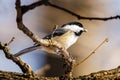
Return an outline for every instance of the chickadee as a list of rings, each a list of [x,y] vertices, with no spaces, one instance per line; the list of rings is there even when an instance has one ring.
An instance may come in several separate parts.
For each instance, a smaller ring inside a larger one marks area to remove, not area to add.
[[[51,39],[52,36],[52,39],[56,41],[60,44],[66,49],[67,49],[77,41],[79,37],[82,33],[87,31],[84,27],[83,29],[83,25],[81,23],[77,22],[71,22],[63,25],[59,28],[55,30],[53,34],[51,33],[47,35],[42,39],[47,40]],[[17,57],[26,53],[33,51],[37,49],[42,49],[46,52],[51,53],[56,53],[58,49],[54,47],[48,47],[42,46],[39,44],[33,46],[20,51],[21,52],[19,52],[13,55]]]

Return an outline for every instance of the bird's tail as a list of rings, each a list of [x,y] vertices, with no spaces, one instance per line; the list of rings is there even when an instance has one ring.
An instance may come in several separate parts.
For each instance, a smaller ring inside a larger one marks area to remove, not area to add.
[[[27,53],[35,50],[40,48],[40,45],[35,45],[31,47],[29,47],[27,48],[22,50],[15,54],[13,55],[16,57],[20,56]]]

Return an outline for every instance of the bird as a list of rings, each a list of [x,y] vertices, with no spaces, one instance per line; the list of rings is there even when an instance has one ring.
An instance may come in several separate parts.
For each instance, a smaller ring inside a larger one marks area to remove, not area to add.
[[[86,30],[81,23],[76,21],[72,21],[74,22],[69,22],[65,24],[64,24],[59,28],[58,28],[53,32],[55,33],[50,33],[48,34],[44,37],[41,39],[48,40],[53,39],[54,40],[63,46],[66,50],[70,47],[75,43],[76,43],[78,39],[83,32],[87,32],[87,28]],[[56,48],[55,47],[43,46],[39,45],[41,44],[37,44],[35,45],[34,45],[25,49],[22,50],[15,54],[13,55],[16,57],[20,56],[27,53],[35,50],[40,49],[48,53],[52,53],[55,54],[60,51]]]

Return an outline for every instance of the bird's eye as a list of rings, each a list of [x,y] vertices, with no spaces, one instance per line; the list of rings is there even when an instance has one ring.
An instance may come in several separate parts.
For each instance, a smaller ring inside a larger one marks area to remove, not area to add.
[[[81,30],[78,32],[74,32],[76,36],[80,36],[81,35],[83,31]]]

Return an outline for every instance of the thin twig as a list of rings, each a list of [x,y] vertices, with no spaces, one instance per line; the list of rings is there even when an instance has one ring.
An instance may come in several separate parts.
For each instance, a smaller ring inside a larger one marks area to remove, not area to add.
[[[48,5],[55,8],[63,11],[68,13],[69,14],[70,14],[76,17],[80,20],[82,19],[83,20],[100,20],[105,21],[113,19],[120,19],[120,15],[118,15],[110,17],[105,17],[101,18],[97,17],[87,17],[79,15],[75,13],[74,12],[59,6],[51,3],[52,2],[48,2]]]
[[[58,27],[58,25],[55,25],[53,29],[51,38],[55,37],[54,36],[55,31]]]
[[[120,15],[118,15],[110,17],[103,18],[93,17],[89,17],[81,16],[75,13],[74,12],[59,6],[51,3],[49,1],[48,4],[50,6],[58,9],[68,13],[76,17],[80,20],[80,19],[89,20],[101,20],[105,21],[113,19],[118,19],[116,18],[120,19]]]
[[[13,38],[7,43],[6,44],[7,47],[9,45],[14,41],[15,37],[11,37]]]
[[[96,51],[106,42],[108,42],[108,38],[106,38],[101,44],[96,47],[98,48],[96,48],[84,59],[80,62],[75,65],[74,68],[78,66],[84,62],[91,56],[94,54],[95,54]]]

